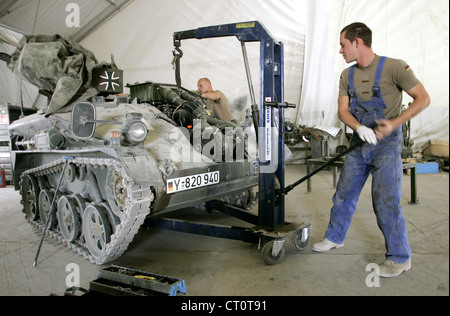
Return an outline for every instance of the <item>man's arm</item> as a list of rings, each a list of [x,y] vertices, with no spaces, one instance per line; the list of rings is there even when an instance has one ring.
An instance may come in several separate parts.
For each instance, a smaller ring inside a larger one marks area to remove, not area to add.
[[[202,93],[201,96],[206,99],[210,99],[211,100],[216,101],[221,99],[221,95],[219,93],[213,92],[204,92],[206,93]]]
[[[422,83],[419,83],[413,88],[405,92],[415,100],[410,104],[408,108],[397,117],[391,120],[377,120],[378,125],[375,129],[376,134],[378,139],[382,139],[390,134],[394,130],[418,114],[429,106],[431,102],[430,96],[428,94]]]
[[[356,131],[359,126],[362,126],[350,112],[349,108],[350,98],[347,96],[339,96],[338,101],[338,116],[339,118],[342,122],[353,130]]]

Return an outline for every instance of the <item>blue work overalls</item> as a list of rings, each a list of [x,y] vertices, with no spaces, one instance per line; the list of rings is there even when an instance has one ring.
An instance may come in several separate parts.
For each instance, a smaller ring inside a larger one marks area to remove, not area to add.
[[[348,154],[344,164],[333,200],[334,205],[331,210],[330,220],[325,237],[334,243],[343,244],[353,216],[362,189],[369,175],[372,174],[372,202],[378,225],[384,235],[386,250],[386,258],[398,263],[404,263],[409,261],[411,257],[411,252],[408,241],[404,218],[400,204],[403,173],[401,156],[402,144],[402,131],[400,126],[387,137],[379,141],[377,145],[372,145],[364,143]],[[380,88],[381,75],[386,57],[381,57],[376,74],[372,99],[364,102],[360,101],[354,88],[354,76],[355,66],[350,67],[349,78],[350,111],[361,124],[371,128],[377,125],[376,120],[384,118],[383,108],[386,108]],[[352,143],[358,135],[355,131]]]

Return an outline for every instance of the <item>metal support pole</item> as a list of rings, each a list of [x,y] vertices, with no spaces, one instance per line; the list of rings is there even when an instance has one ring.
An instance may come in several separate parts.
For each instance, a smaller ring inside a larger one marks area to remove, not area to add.
[[[43,232],[33,264],[34,268],[37,264],[37,260],[42,246],[43,240],[45,236],[48,229],[48,228],[53,211],[54,213],[56,200],[60,187],[61,183],[65,173],[66,168],[68,164],[68,161],[73,159],[73,157],[62,157],[66,160],[65,161],[57,186],[55,194],[53,198],[49,212],[44,228]]]
[[[241,46],[243,55],[244,62],[246,74],[248,83],[250,96],[251,100],[251,106],[253,122],[255,130],[256,138],[257,142],[258,141],[258,137],[259,117],[259,106],[257,105],[253,86],[252,81],[248,58],[245,42],[241,42]]]
[[[283,49],[283,45],[272,40],[261,41],[260,66],[261,64],[261,108],[260,119],[261,123],[260,130],[264,134],[259,143],[260,168],[259,181],[259,194],[258,215],[260,220],[259,225],[269,227],[281,226],[285,223],[284,196],[278,197],[275,194],[277,182],[281,188],[284,188],[285,176],[284,162],[285,158],[284,145],[284,107],[272,107],[270,103],[279,104],[284,103],[284,83],[283,78],[284,72]]]

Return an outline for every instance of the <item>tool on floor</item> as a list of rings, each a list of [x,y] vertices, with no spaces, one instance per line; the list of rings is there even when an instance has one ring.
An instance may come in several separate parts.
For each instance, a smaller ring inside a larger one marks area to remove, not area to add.
[[[37,260],[42,246],[43,241],[48,229],[52,216],[56,216],[56,214],[53,214],[55,209],[55,205],[59,190],[60,190],[60,186],[65,173],[66,168],[68,164],[69,160],[73,160],[75,158],[68,156],[64,156],[65,161],[57,186],[53,199],[51,203],[50,208],[45,225],[43,231],[42,235],[38,248],[33,265],[34,268],[37,264]]]
[[[103,295],[120,296],[174,296],[183,295],[187,293],[186,285],[184,280],[168,276],[161,275],[113,265],[110,267],[100,270],[96,280],[90,282],[90,287],[89,291],[81,288],[70,288],[65,291],[65,296],[75,296],[75,292],[78,290],[87,296]]]

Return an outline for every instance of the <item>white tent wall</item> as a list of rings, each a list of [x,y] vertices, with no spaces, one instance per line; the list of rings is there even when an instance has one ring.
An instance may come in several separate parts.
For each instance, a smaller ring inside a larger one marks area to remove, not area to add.
[[[347,24],[358,21],[366,23],[374,32],[374,51],[380,55],[385,55],[407,61],[428,90],[432,99],[431,107],[412,120],[411,136],[418,150],[425,141],[433,138],[448,139],[449,118],[448,23],[449,2],[445,0],[416,0],[412,1],[386,0],[365,1],[357,0],[328,0],[280,1],[258,0],[246,1],[168,0],[137,0],[81,43],[106,59],[109,53],[113,52],[119,65],[124,68],[127,82],[151,80],[165,82],[175,82],[171,64],[173,47],[172,32],[211,25],[253,20],[260,20],[273,35],[285,44],[285,100],[299,105],[297,109],[286,111],[287,119],[306,126],[324,125],[344,128],[336,116],[339,75],[347,66],[339,53],[339,32]],[[181,63],[183,86],[194,90],[198,78],[206,76],[212,80],[214,88],[223,90],[228,96],[239,119],[243,117],[242,106],[249,107],[248,91],[239,43],[234,38],[202,41],[183,41],[182,48],[185,53]],[[258,48],[248,44],[254,87],[258,96],[259,69]],[[411,102],[411,98],[405,94],[404,104]]]
[[[25,34],[59,34],[67,39],[72,36],[84,26],[98,19],[102,12],[103,12],[111,6],[116,6],[119,0],[21,0],[17,0],[13,5],[0,16],[1,23],[15,29],[19,30]],[[69,27],[66,23],[72,24],[76,20],[73,20],[74,4],[78,13],[79,11],[79,21],[80,27]],[[0,3],[0,9],[2,4],[3,0]]]
[[[176,83],[172,64],[173,32],[199,28],[205,26],[259,20],[277,40],[283,42],[285,51],[285,99],[292,103],[297,103],[300,96],[304,56],[305,10],[306,0],[288,0],[279,1],[257,0],[242,1],[238,0],[217,1],[201,0],[181,1],[177,0],[134,0],[130,5],[80,43],[93,51],[99,59],[109,59],[109,54],[113,53],[117,64],[124,70],[125,82],[131,83],[149,81],[168,83]],[[233,112],[238,120],[243,119],[245,108],[250,108],[250,99],[240,42],[235,37],[214,39],[181,41],[184,55],[181,59],[181,70],[182,86],[195,91],[198,78],[209,77],[213,84],[213,88],[223,91],[230,101]],[[246,43],[251,69],[251,73],[257,101],[259,103],[259,43]]]
[[[431,106],[411,121],[411,136],[415,143],[415,148],[420,150],[421,145],[430,139],[449,139],[449,0],[416,0],[412,1],[386,0],[363,1],[359,0],[307,0],[307,16],[305,65],[300,106],[297,116],[296,122],[310,126],[319,125],[343,127],[337,118],[337,102],[339,77],[343,69],[350,66],[346,64],[339,52],[339,32],[345,26],[354,22],[363,22],[373,30],[373,48],[376,54],[405,60],[412,68],[418,78],[424,84],[432,99]],[[412,100],[405,92],[403,104],[407,105]]]
[[[7,66],[5,62],[0,61],[0,104],[6,104],[8,103],[14,106],[20,106],[21,104],[26,108],[32,108],[39,109],[45,106],[47,98],[39,95],[38,90],[35,86],[15,76]],[[21,37],[21,35],[11,30],[9,30],[0,26],[0,33],[2,34],[0,44],[0,53],[12,54],[15,50],[15,45]]]
[[[284,44],[285,54],[285,101],[298,104],[297,109],[286,111],[287,119],[298,124],[309,126],[321,125],[343,127],[337,117],[337,93],[340,73],[348,66],[339,54],[339,32],[345,25],[357,21],[365,22],[374,32],[374,50],[377,54],[402,59],[408,62],[418,77],[424,84],[432,98],[432,105],[412,121],[412,136],[417,149],[430,138],[448,139],[449,119],[449,57],[448,52],[449,0],[443,0],[259,0],[133,0],[84,39],[81,44],[93,51],[99,60],[109,61],[110,54],[114,54],[116,63],[124,70],[126,83],[149,81],[175,83],[175,77],[172,65],[173,32],[212,25],[255,20],[262,22],[273,36]],[[182,42],[183,57],[180,61],[183,87],[194,90],[199,77],[210,77],[215,89],[222,90],[229,98],[235,115],[239,120],[243,118],[243,109],[251,107],[240,44],[235,38],[202,40],[187,40]],[[101,10],[117,1],[66,0],[62,1],[35,0],[31,1],[17,1],[16,7],[0,18],[0,22],[26,33],[58,33],[68,37],[75,34],[92,21]],[[19,96],[19,82],[11,73],[4,63],[0,61],[0,102],[18,104]],[[255,94],[259,103],[259,44],[247,43]],[[65,7],[69,2],[80,5],[80,29],[65,27],[65,20],[68,15]],[[33,106],[37,97],[37,89],[27,88],[23,95],[25,107]],[[11,52],[12,47],[0,40],[0,51]],[[412,99],[405,94],[404,105]]]

